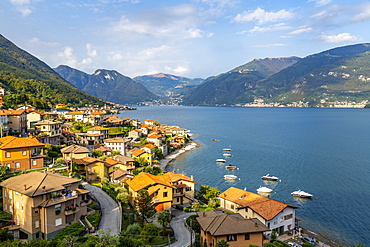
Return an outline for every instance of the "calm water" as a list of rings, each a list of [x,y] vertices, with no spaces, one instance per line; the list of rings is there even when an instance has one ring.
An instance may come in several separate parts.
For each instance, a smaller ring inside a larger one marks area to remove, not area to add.
[[[173,166],[175,170],[189,176],[193,174],[198,186],[202,185],[217,186],[222,192],[231,186],[254,191],[263,184],[275,190],[272,198],[300,207],[297,211],[297,217],[302,220],[300,224],[347,246],[352,246],[362,242],[370,246],[370,188],[369,184],[370,168],[370,110],[360,109],[276,108],[242,108],[220,107],[142,107],[135,111],[122,112],[120,116],[143,120],[150,118],[165,124],[173,124],[190,130],[194,135],[193,139],[201,146],[178,158]],[[225,170],[224,165],[216,164],[215,159],[223,157],[222,148],[232,148],[232,156],[226,160],[241,169],[231,172]],[[313,200],[296,200],[289,195],[296,189],[302,189],[314,195]],[[259,178],[267,173],[278,176],[282,182],[264,182]],[[224,174],[235,174],[241,179],[233,182],[223,180]],[[220,141],[211,141],[216,138]]]

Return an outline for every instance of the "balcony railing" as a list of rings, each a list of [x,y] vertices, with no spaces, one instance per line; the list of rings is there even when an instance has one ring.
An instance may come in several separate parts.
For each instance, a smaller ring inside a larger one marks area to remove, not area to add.
[[[69,210],[66,209],[64,213],[66,214],[64,215],[70,215],[78,212],[80,209],[79,207],[74,207]]]

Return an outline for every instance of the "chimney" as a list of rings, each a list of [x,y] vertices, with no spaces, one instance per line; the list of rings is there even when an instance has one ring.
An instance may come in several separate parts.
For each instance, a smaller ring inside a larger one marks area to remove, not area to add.
[[[27,186],[28,185],[24,184],[24,189],[27,190]]]

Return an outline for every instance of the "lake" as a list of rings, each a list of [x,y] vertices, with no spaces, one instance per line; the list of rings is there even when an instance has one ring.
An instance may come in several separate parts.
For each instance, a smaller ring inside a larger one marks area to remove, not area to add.
[[[297,218],[302,220],[299,224],[346,246],[352,246],[361,243],[370,245],[370,188],[368,179],[370,174],[370,110],[364,109],[283,108],[200,107],[187,107],[164,106],[160,107],[140,107],[135,111],[125,111],[118,114],[122,118],[126,117],[141,120],[152,119],[164,124],[176,125],[190,130],[194,135],[192,139],[201,146],[177,158],[173,165],[174,170],[189,176],[193,175],[198,187],[202,185],[217,186],[221,192],[232,186],[254,192],[262,185],[273,189],[272,198],[297,206]],[[296,200],[289,194],[299,188],[314,195],[313,200]],[[215,163],[217,158],[225,158],[228,163],[237,166],[239,170],[227,171],[224,165]],[[279,177],[282,181],[275,183],[263,182],[260,177],[269,173]],[[226,174],[236,174],[240,180],[228,181],[222,177]],[[232,148],[231,157],[223,157],[223,148]]]

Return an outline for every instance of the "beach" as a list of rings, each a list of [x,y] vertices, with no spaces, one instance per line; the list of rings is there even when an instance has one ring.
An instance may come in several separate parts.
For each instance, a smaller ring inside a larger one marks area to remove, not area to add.
[[[180,149],[173,152],[166,156],[164,159],[160,160],[159,165],[160,169],[165,170],[169,163],[176,159],[178,156],[197,147],[199,145],[193,141],[190,141],[190,142]]]

